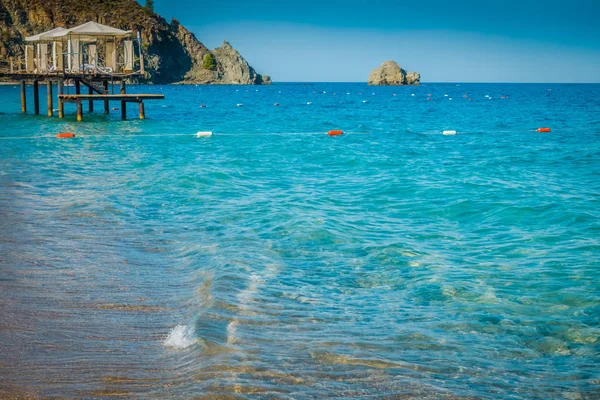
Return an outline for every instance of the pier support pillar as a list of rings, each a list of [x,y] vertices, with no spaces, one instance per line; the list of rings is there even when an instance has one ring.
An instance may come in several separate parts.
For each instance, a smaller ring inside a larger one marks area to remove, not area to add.
[[[53,89],[53,84],[51,80],[47,80],[47,101],[48,113],[48,117],[52,117],[53,115],[53,97],[52,93]]]
[[[91,114],[94,110],[93,100],[89,100],[88,105],[89,111]],[[93,95],[93,91],[92,87],[89,87],[89,92],[87,92],[91,95]]]
[[[121,101],[121,114],[122,120],[126,120],[126,101]],[[120,83],[120,94],[126,94],[126,83],[123,79]]]
[[[80,82],[79,80],[75,80],[74,85],[75,83],[75,91],[78,96],[80,93]]]
[[[83,101],[79,100],[77,102],[77,121],[79,121],[79,122],[83,120],[83,109],[82,102]]]
[[[34,114],[38,116],[40,112],[39,107],[39,81],[35,80],[33,82],[34,108]]]
[[[64,119],[64,103],[60,97],[63,93],[64,89],[64,82],[62,79],[57,82],[57,89],[59,98],[58,99],[58,117],[62,119],[63,117]]]
[[[139,104],[139,114],[140,120],[144,120],[145,118],[145,110],[143,101],[140,101]]]
[[[21,99],[22,113],[26,113],[27,109],[26,102],[26,84],[24,80],[21,80]]]
[[[104,112],[105,114],[109,114],[109,102],[108,100],[104,100]],[[108,81],[104,80],[103,82],[104,94],[108,94]]]

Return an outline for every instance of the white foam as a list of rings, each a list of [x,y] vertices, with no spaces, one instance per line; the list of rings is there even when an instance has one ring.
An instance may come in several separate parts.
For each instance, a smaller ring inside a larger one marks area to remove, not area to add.
[[[445,130],[441,133],[444,135],[456,135],[457,133],[457,131],[455,130]]]
[[[177,349],[184,349],[194,345],[197,343],[197,339],[194,337],[194,333],[192,328],[186,325],[176,325],[171,331],[163,343],[167,347]]]
[[[196,137],[208,137],[212,136],[212,132],[210,131],[200,131],[195,134]]]

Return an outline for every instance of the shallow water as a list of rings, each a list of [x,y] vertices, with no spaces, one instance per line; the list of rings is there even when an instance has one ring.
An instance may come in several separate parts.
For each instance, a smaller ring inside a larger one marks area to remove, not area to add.
[[[221,86],[165,86],[131,87],[132,92],[166,93],[166,101],[146,102],[147,121],[135,120],[137,109],[129,104],[129,121],[120,122],[120,112],[85,114],[83,123],[76,123],[71,105],[64,120],[20,114],[18,87],[0,88],[0,390],[44,396],[83,397],[185,398],[226,393],[244,398],[396,397],[419,398],[599,398],[600,389],[600,85],[430,84],[419,87],[370,87],[360,84],[282,84],[269,87]],[[53,137],[64,130],[77,133],[74,140],[59,140]],[[327,137],[329,129],[344,129],[345,136]],[[194,138],[196,131],[214,131],[211,138]],[[440,134],[446,128],[459,131],[454,137]],[[553,128],[551,133],[534,132],[543,125]]]

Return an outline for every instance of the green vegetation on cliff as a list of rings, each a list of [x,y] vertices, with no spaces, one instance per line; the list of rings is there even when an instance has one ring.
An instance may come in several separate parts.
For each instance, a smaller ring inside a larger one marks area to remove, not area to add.
[[[213,55],[209,53],[208,53],[204,56],[203,61],[203,68],[207,70],[211,70],[215,68],[216,67],[216,63]]]

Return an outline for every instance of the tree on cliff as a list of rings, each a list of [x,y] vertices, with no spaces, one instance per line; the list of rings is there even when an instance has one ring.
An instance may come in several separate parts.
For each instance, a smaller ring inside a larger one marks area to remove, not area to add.
[[[154,0],[146,0],[146,3],[144,7],[145,10],[150,13],[154,13]]]
[[[204,56],[203,61],[203,68],[207,70],[211,70],[215,68],[216,64],[214,56],[210,53],[208,53]]]

